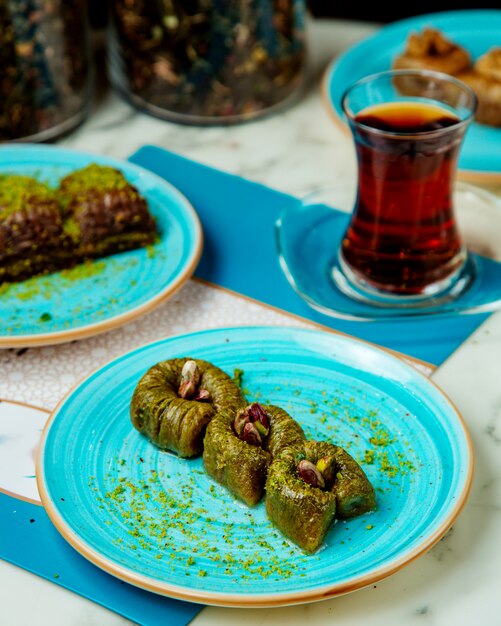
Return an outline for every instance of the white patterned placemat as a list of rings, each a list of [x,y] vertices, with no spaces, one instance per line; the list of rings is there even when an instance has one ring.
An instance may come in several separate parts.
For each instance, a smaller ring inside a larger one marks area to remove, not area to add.
[[[0,398],[6,398],[42,407],[51,410],[68,391],[92,371],[118,356],[140,346],[169,336],[219,327],[262,325],[275,325],[314,328],[313,324],[269,307],[195,280],[191,280],[168,301],[147,315],[120,328],[91,338],[48,347],[0,350]],[[432,371],[418,363],[417,367],[427,375]]]

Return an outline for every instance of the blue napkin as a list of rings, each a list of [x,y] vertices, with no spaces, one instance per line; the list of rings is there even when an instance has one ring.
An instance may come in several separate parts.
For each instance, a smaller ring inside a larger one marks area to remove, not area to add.
[[[180,190],[194,206],[200,218],[204,232],[204,251],[195,275],[199,278],[306,319],[392,349],[436,365],[442,363],[486,318],[487,314],[465,315],[439,319],[433,318],[379,322],[355,322],[333,319],[310,308],[290,286],[279,265],[275,239],[275,221],[285,208],[297,202],[297,198],[200,164],[158,147],[146,146],[131,156],[129,160],[148,169],[164,178]]]
[[[203,607],[196,604],[171,599],[143,590],[121,581],[94,566],[71,547],[56,530],[42,506],[37,505],[0,493],[0,518],[1,522],[0,545],[0,558],[10,562],[92,600],[120,614],[136,623],[148,626],[186,626]]]

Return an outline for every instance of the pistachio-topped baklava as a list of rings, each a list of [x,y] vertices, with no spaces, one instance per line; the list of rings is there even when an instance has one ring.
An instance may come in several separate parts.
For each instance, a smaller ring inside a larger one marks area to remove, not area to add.
[[[92,164],[63,178],[60,184],[58,195],[65,218],[66,229],[73,241],[76,256],[83,258],[99,257],[147,245],[154,242],[156,235],[155,221],[149,213],[146,201],[135,187],[129,183],[122,173],[113,167]]]
[[[61,268],[70,256],[70,242],[65,233],[60,207],[55,192],[45,184],[27,176],[15,175],[0,176],[0,283],[6,281],[20,281],[36,274],[50,272]]]

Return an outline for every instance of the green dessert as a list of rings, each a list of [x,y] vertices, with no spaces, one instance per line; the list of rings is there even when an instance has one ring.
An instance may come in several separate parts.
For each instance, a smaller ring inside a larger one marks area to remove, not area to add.
[[[287,447],[302,443],[305,438],[302,428],[287,412],[276,406],[254,403],[236,410],[222,410],[209,424],[204,441],[203,460],[207,473],[218,482],[223,485],[236,497],[250,506],[257,504],[262,498],[269,465],[275,456]]]
[[[307,455],[310,460],[322,469],[326,459],[332,458],[335,464],[335,472],[331,488],[336,497],[336,518],[341,519],[346,519],[358,516],[371,510],[375,507],[375,491],[361,466],[342,448],[326,442],[320,442],[308,441],[305,446]]]
[[[60,184],[58,195],[65,218],[65,230],[73,242],[75,255],[80,258],[90,258],[99,257],[152,244],[156,237],[156,229],[155,222],[148,210],[147,203],[135,187],[128,182],[121,172],[113,167],[92,164],[63,178]]]
[[[304,445],[287,449],[270,464],[266,485],[266,510],[269,518],[279,530],[307,553],[314,553],[320,546],[336,514],[336,495],[331,491],[325,489],[325,484],[314,464],[308,461]]]
[[[183,457],[191,457],[201,453],[206,428],[216,413],[226,410],[235,411],[245,403],[240,390],[225,372],[208,362],[197,359],[177,358],[158,363],[149,369],[143,376],[135,388],[130,407],[130,416],[134,427],[160,448],[172,451]]]
[[[343,449],[327,442],[307,441],[301,446],[296,446],[282,452],[269,467],[266,485],[266,508],[268,516],[281,532],[308,553],[313,553],[320,547],[334,519],[345,519],[357,516],[370,510],[375,507],[375,493],[361,466]]]
[[[361,467],[343,448],[328,442],[307,440],[301,426],[283,409],[275,405],[247,404],[235,380],[209,362],[186,358],[158,362],[145,373],[135,388],[130,408],[133,426],[160,448],[176,452],[180,457],[191,457],[202,453],[206,473],[223,486],[235,497],[250,507],[256,505],[266,492],[265,507],[270,521],[287,537],[309,554],[318,550],[335,519],[348,519],[366,513],[375,507],[375,491]],[[241,378],[241,370],[236,369],[236,379]]]
[[[61,268],[70,256],[70,243],[64,232],[62,216],[55,192],[46,185],[28,176],[10,175],[0,177],[0,283],[7,281],[20,281],[36,274],[54,271]]]

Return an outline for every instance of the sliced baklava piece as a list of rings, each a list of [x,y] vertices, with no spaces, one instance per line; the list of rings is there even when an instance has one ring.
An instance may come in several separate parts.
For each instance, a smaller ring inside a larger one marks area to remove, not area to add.
[[[316,465],[324,477],[326,486],[333,492],[336,498],[336,518],[341,519],[347,519],[358,516],[371,510],[375,507],[375,490],[362,468],[352,456],[342,448],[331,443],[320,441],[308,441],[305,445],[306,457]]]
[[[59,197],[65,218],[65,230],[73,240],[77,257],[82,258],[100,257],[153,244],[157,235],[156,224],[148,209],[147,202],[133,185],[129,183],[120,171],[112,167],[94,164],[65,176],[60,183]]]
[[[419,32],[413,32],[409,35],[404,52],[394,58],[393,69],[417,69],[437,71],[452,75],[456,75],[469,67],[471,63],[471,57],[467,50],[449,39],[439,29],[428,27]]]
[[[475,117],[476,121],[490,126],[501,127],[501,47],[494,47],[478,59],[473,68],[460,74],[458,78],[470,86],[476,94],[478,101],[478,105]]]
[[[266,511],[269,518],[282,533],[307,553],[313,553],[321,546],[330,527],[335,518],[336,508],[336,495],[326,485],[325,479],[316,465],[307,458],[306,451],[303,445],[287,449],[278,456],[269,467],[266,485]]]
[[[305,438],[302,428],[288,413],[279,407],[254,403],[243,407],[236,411],[229,410],[221,411],[209,424],[204,441],[203,461],[207,473],[219,483],[226,487],[234,496],[249,506],[257,504],[262,498],[266,481],[268,468],[274,457],[285,448],[302,443]]]
[[[158,363],[149,369],[141,378],[134,391],[130,407],[130,415],[133,426],[161,449],[172,451],[182,457],[190,457],[201,454],[206,427],[217,413],[225,409],[235,412],[244,402],[240,389],[229,375],[209,362],[198,359],[177,358]]]
[[[327,442],[315,441],[307,441],[302,445],[292,447],[283,451],[274,459],[269,468],[266,484],[266,510],[269,518],[281,532],[308,553],[314,553],[321,545],[334,519],[348,519],[369,511],[375,507],[375,491],[360,465],[342,448]]]
[[[46,185],[28,176],[14,175],[0,176],[0,283],[20,281],[35,275],[54,271],[71,264],[71,255],[70,242],[64,231],[61,213],[55,192]]]

